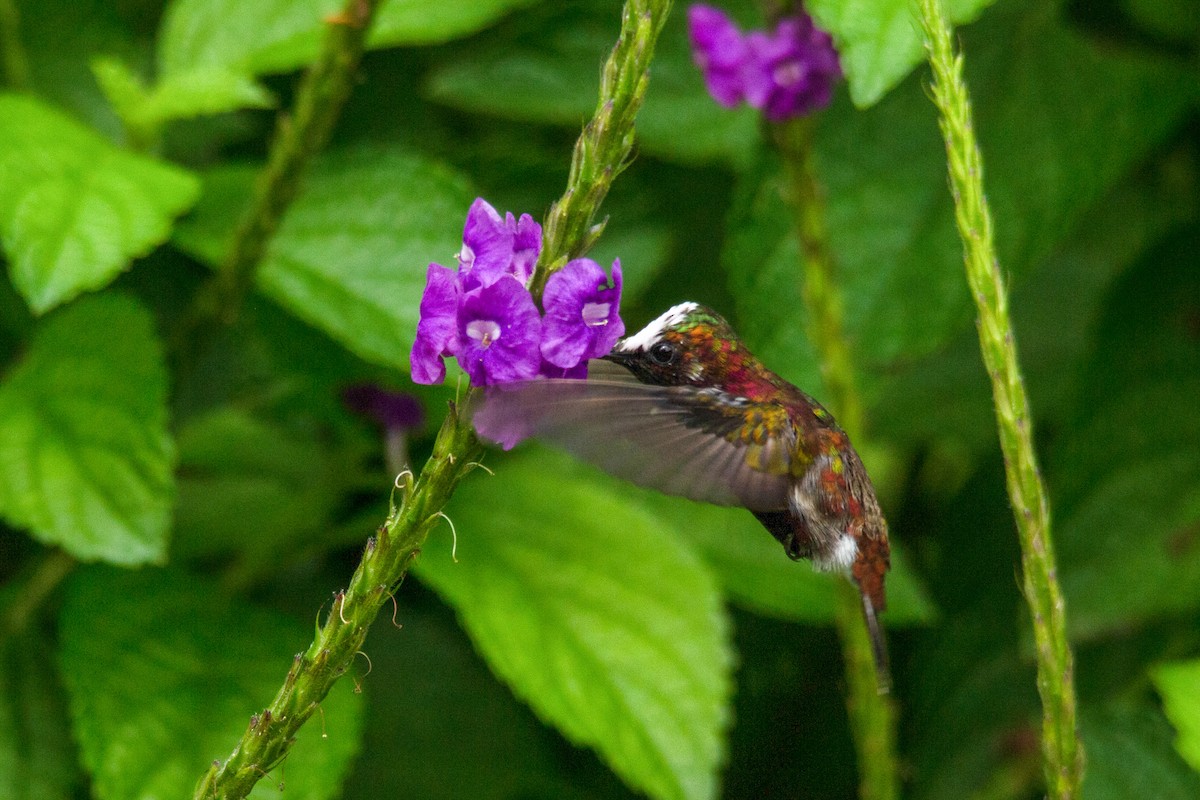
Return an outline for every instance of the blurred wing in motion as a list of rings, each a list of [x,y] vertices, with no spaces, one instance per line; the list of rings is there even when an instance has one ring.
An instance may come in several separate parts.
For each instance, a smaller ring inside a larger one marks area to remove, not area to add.
[[[588,380],[539,380],[493,386],[475,393],[472,403],[472,420],[480,437],[508,448],[531,436],[552,443],[616,476],[662,492],[704,502],[767,511],[787,508],[791,444],[783,437],[795,435],[788,426],[784,435],[748,440],[742,435],[746,416],[725,397],[711,391],[684,386],[657,386],[640,383],[625,368],[603,361],[591,361]]]

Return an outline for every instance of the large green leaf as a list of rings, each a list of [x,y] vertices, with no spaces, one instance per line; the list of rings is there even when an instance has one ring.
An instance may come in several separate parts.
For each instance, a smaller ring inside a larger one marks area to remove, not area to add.
[[[451,534],[447,528],[433,536],[416,572],[451,603],[488,663],[539,715],[577,743],[593,747],[632,786],[656,798],[715,798],[730,688],[731,657],[727,623],[715,583],[703,565],[648,510],[624,498],[609,484],[583,474],[565,457],[540,450],[501,463],[496,478],[480,475],[461,487],[449,511],[459,534],[456,564],[448,556]]]
[[[445,166],[394,148],[331,152],[316,162],[303,194],[289,210],[257,273],[260,289],[293,313],[322,329],[363,358],[383,365],[407,367],[428,262],[451,263],[460,246],[463,220],[472,198],[465,179]],[[195,212],[178,228],[176,240],[181,246],[213,264],[219,262],[252,186],[254,171],[246,167],[221,167],[206,176],[204,194]]]
[[[316,436],[308,436],[227,407],[191,420],[179,431],[180,467],[179,495],[173,553],[188,556],[218,552],[271,553],[278,548],[315,539],[330,524],[345,489],[345,476],[354,472],[341,453],[323,446]]]
[[[1147,707],[1115,708],[1100,710],[1086,710],[1081,718],[1082,737],[1087,759],[1087,766],[1082,794],[1091,800],[1139,800],[1150,797],[1160,800],[1186,800],[1200,796],[1200,777],[1172,750],[1170,728],[1158,710]]]
[[[174,218],[193,204],[199,185],[189,172],[115,148],[96,133],[31,97],[0,93],[0,233],[14,283],[34,311],[41,313],[87,290],[104,286],[133,261],[168,238]]]
[[[924,58],[924,52],[915,4],[909,0],[807,0],[805,7],[813,16],[819,26],[833,35],[849,85],[851,96],[857,106],[866,107],[873,104],[898,83]],[[970,22],[996,0],[948,0],[942,4],[954,23]]]
[[[1053,251],[1087,210],[1172,129],[1195,92],[1182,73],[1161,62],[1104,50],[1060,24],[1049,7],[1024,14],[994,12],[963,35],[967,70],[986,167],[987,194],[996,220],[998,259],[1007,273],[1021,275]],[[828,201],[827,222],[843,294],[847,329],[857,355],[869,371],[933,351],[966,325],[971,315],[950,193],[946,189],[944,154],[924,85],[915,78],[865,113],[838,102],[824,116],[816,137],[816,160]],[[733,233],[725,257],[744,335],[769,361],[792,368],[806,386],[816,374],[802,316],[797,248],[781,196],[780,170],[765,163],[757,176],[748,175],[732,219]]]
[[[70,699],[75,734],[98,799],[123,800],[189,796],[199,778],[214,760],[226,758],[253,713],[262,712],[287,673],[293,654],[305,646],[312,629],[275,613],[229,601],[216,589],[184,573],[155,570],[125,572],[108,567],[85,569],[70,580],[61,614],[61,666]],[[321,800],[335,796],[359,744],[363,703],[352,682],[344,679],[321,704],[321,713],[301,730],[281,771],[260,781],[250,797],[278,798],[278,782],[285,782],[288,797]]]
[[[1135,271],[1112,288],[1093,343],[1094,353],[1081,384],[1079,413],[1062,445],[1051,452],[1046,464],[1058,519],[1059,572],[1070,609],[1069,622],[1076,633],[1092,633],[1126,626],[1154,615],[1192,610],[1200,606],[1200,418],[1194,399],[1200,395],[1200,360],[1192,321],[1200,285],[1194,259],[1197,237],[1195,230],[1172,238],[1146,256]]]
[[[797,563],[788,558],[780,545],[748,511],[724,508],[650,494],[622,487],[696,548],[710,565],[730,597],[751,610],[781,619],[831,624],[834,615],[836,582],[844,579],[837,575],[817,573],[808,563]],[[884,620],[889,625],[928,623],[934,618],[935,610],[918,578],[908,565],[900,546],[893,540],[892,566],[887,585],[888,607]]]
[[[1162,696],[1166,712],[1178,734],[1176,746],[1181,756],[1196,770],[1200,772],[1200,659],[1183,662],[1175,662],[1161,665],[1153,670],[1152,675],[1154,682]]]
[[[265,108],[273,105],[273,99],[264,88],[248,76],[218,68],[199,68],[166,76],[150,89],[144,86],[140,77],[125,63],[114,58],[105,57],[94,60],[92,68],[97,80],[127,128],[137,132],[156,132],[166,122],[211,114],[225,113],[248,107]]]
[[[84,299],[44,320],[23,358],[0,385],[0,489],[0,514],[42,541],[59,545],[78,558],[133,565],[164,558],[173,486],[174,445],[168,435],[166,405],[167,375],[150,317],[138,304],[118,294]]]
[[[159,67],[166,76],[202,67],[254,74],[288,71],[304,65],[316,57],[327,22],[335,18],[344,4],[338,0],[261,0],[252,4],[235,0],[174,0],[166,11],[159,41]],[[513,10],[530,5],[539,0],[476,0],[451,4],[437,0],[389,0],[382,5],[369,37],[369,47],[439,43],[473,33]]]
[[[149,57],[149,45],[136,37],[118,5],[108,0],[40,0],[36,3],[23,3],[20,8],[19,31],[29,69],[29,87],[39,97],[67,111],[110,139],[121,140],[122,123],[92,75],[91,62],[98,57],[118,58],[127,63],[144,63]]]
[[[558,798],[565,800],[627,797],[616,777],[562,743],[556,733],[548,729],[493,676],[447,608],[409,584],[398,594],[397,629],[389,618],[391,607],[383,612],[363,649],[370,654],[372,670],[363,682],[370,693],[363,750],[345,787],[345,800],[374,800],[378,798],[439,798],[447,795],[447,764],[452,764],[453,795],[474,800],[511,800],[515,798]],[[589,790],[582,776],[596,777],[608,791],[601,794]]]
[[[62,691],[57,682],[46,642],[29,635],[14,636],[0,632],[0,796],[10,800],[57,800],[71,795],[77,777],[74,748],[71,743]]]

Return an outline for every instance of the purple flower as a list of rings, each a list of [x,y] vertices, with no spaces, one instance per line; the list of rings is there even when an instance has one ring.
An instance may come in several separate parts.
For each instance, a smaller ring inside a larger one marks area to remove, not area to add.
[[[689,11],[690,33],[695,61],[703,71],[709,92],[720,105],[732,107],[742,100],[774,122],[810,113],[829,104],[835,84],[842,75],[836,51],[829,35],[815,27],[810,17],[804,12],[782,19],[772,31],[753,31],[744,35],[720,9],[695,4]]]
[[[606,355],[624,333],[624,325],[618,314],[622,277],[619,260],[613,263],[611,281],[603,268],[593,260],[583,258],[570,261],[547,280],[543,298],[545,314],[541,353],[547,362],[559,368],[570,369],[589,359]]]
[[[719,104],[732,109],[744,99],[744,80],[742,74],[750,58],[750,51],[745,38],[735,24],[719,9],[701,4],[690,6],[688,13],[689,32],[694,58],[704,75],[708,91]]]
[[[420,305],[420,316],[416,337],[410,357],[412,378],[415,382],[425,384],[439,384],[445,379],[446,370],[442,357],[454,355],[458,348],[457,311],[461,292],[458,276],[448,268],[435,264],[430,264],[427,271],[427,281]]]
[[[752,32],[747,38],[754,65],[746,74],[745,96],[749,105],[762,111],[769,121],[779,122],[795,116],[801,116],[824,107],[830,102],[834,85],[842,74],[830,35],[816,28],[807,14],[783,19],[772,33]]]
[[[420,303],[420,318],[411,354],[412,378],[419,383],[441,383],[446,377],[445,357],[455,356],[474,386],[492,386],[542,377],[586,378],[588,359],[607,354],[625,330],[618,313],[622,278],[619,261],[613,264],[611,281],[603,268],[587,258],[571,261],[548,279],[543,298],[545,309],[544,321],[527,286],[541,250],[541,226],[528,215],[501,214],[479,197],[468,210],[457,272],[436,264],[429,264],[425,290]]]
[[[458,349],[456,353],[459,364],[470,377],[473,386],[482,386],[531,379],[537,375],[541,362],[539,345],[542,327],[537,308],[528,290],[514,278],[507,277],[464,294],[458,308],[457,321]]]
[[[424,414],[422,406],[416,398],[407,393],[385,389],[374,383],[363,383],[349,386],[342,391],[342,400],[345,406],[354,412],[373,420],[388,430],[396,429],[407,430],[420,427],[424,424]]]

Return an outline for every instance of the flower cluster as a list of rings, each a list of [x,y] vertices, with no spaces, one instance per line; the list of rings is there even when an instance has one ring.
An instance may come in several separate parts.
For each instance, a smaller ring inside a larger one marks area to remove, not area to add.
[[[708,91],[719,104],[731,108],[743,101],[764,113],[769,121],[778,122],[822,108],[830,102],[834,85],[842,75],[836,51],[828,34],[817,29],[805,12],[782,19],[771,32],[751,31],[745,34],[719,9],[697,3],[688,10],[689,28],[694,58],[704,75]]]
[[[420,305],[420,319],[411,356],[412,376],[417,383],[431,384],[443,382],[447,371],[442,358],[454,356],[475,386],[494,385],[539,377],[586,378],[586,360],[607,354],[624,332],[619,306],[622,276],[619,261],[613,263],[611,280],[602,267],[590,259],[573,259],[548,279],[543,295],[544,316],[540,314],[528,286],[541,246],[541,227],[529,214],[501,216],[490,204],[478,197],[467,214],[457,271],[434,263],[428,266],[426,286]]]

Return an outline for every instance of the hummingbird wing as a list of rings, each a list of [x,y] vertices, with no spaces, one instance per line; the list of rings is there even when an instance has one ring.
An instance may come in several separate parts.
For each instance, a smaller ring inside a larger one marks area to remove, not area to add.
[[[642,384],[625,369],[607,362],[591,361],[588,380],[540,380],[492,386],[474,394],[472,401],[473,422],[480,436],[508,448],[526,438],[535,437],[558,446],[616,476],[662,492],[699,501],[763,511],[787,508],[791,448],[796,434],[785,424],[773,435],[767,435],[768,425],[747,426],[757,412],[745,401],[714,390]]]

